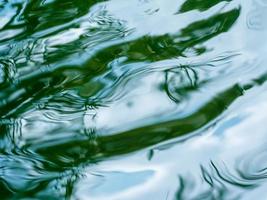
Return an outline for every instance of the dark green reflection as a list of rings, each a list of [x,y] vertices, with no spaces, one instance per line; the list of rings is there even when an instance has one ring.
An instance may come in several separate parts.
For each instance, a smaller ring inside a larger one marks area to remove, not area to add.
[[[195,9],[200,11],[204,11],[218,4],[218,3],[225,2],[230,2],[233,0],[186,0],[182,5],[180,9],[180,11],[181,13],[190,11]]]
[[[202,63],[196,66],[191,63],[191,58],[197,59],[212,52],[208,43],[222,34],[228,34],[241,17],[241,6],[227,10],[223,9],[206,17],[189,21],[187,25],[174,33],[163,30],[163,35],[150,34],[135,27],[135,20],[140,20],[145,26],[152,21],[160,21],[161,17],[168,17],[170,13],[163,16],[156,16],[164,8],[158,8],[156,13],[144,12],[141,8],[151,5],[155,7],[161,6],[152,1],[121,2],[117,0],[54,0],[0,1],[0,78],[0,199],[75,199],[74,195],[77,182],[83,179],[84,168],[116,157],[127,158],[127,154],[137,152],[169,140],[192,134],[215,121],[246,90],[266,82],[266,76],[261,77],[251,84],[242,85],[235,82],[222,91],[214,93],[209,100],[196,106],[193,112],[183,117],[163,118],[170,113],[163,113],[162,119],[147,125],[137,124],[132,128],[122,132],[115,129],[112,133],[101,133],[97,127],[88,130],[83,120],[89,109],[98,112],[100,108],[109,108],[124,98],[130,98],[134,104],[137,96],[127,97],[137,88],[144,88],[142,78],[148,77],[156,71],[160,78],[151,88],[160,93],[173,105],[177,107],[191,99],[194,94],[204,89],[207,84],[215,83],[218,77],[216,66],[210,67],[208,63]],[[181,12],[190,15],[191,10],[208,11],[208,9],[222,2],[231,3],[231,1],[207,0],[198,1],[188,0],[183,2],[178,15],[171,13],[179,18]],[[178,59],[176,64],[167,67],[159,62],[172,61]],[[209,78],[201,75],[201,67],[209,73]],[[137,17],[132,14],[131,9],[141,10]],[[179,64],[180,59],[188,59],[188,64]],[[125,6],[124,10],[119,10],[121,5]],[[117,17],[114,13],[121,12]],[[180,21],[172,23],[179,25]],[[164,5],[169,3],[164,1]]]
[[[108,64],[115,59],[121,57],[125,57],[128,59],[124,62],[139,62],[144,61],[149,62],[162,60],[182,56],[186,56],[185,50],[195,47],[200,54],[205,52],[205,47],[200,48],[196,46],[220,34],[229,30],[238,18],[241,9],[233,9],[233,10],[213,16],[207,19],[195,22],[183,29],[176,35],[154,36],[156,37],[147,36],[127,43],[123,43],[106,48],[98,52],[82,66],[73,66],[65,67],[63,66],[58,70],[51,72],[43,72],[20,81],[15,87],[7,82],[0,85],[2,89],[1,95],[3,100],[7,100],[7,97],[19,90],[23,90],[22,94],[17,97],[15,101],[8,101],[0,107],[2,107],[0,113],[2,115],[8,113],[9,110],[13,109],[30,97],[35,99],[55,93],[65,89],[80,87],[94,78],[108,71]],[[78,73],[74,80],[67,77],[70,73]],[[101,81],[97,84],[102,86],[98,88],[99,92],[106,88]],[[59,55],[55,56],[60,58],[62,57],[59,50]],[[113,77],[113,80],[117,80],[120,77]],[[63,84],[63,80],[67,80]]]
[[[105,157],[116,156],[123,154],[130,153],[170,139],[190,133],[197,130],[213,120],[217,117],[237,98],[242,95],[243,90],[239,85],[235,85],[217,96],[193,114],[184,118],[139,128],[109,136],[96,137],[93,141],[91,139],[87,140],[77,140],[68,142],[68,143],[51,146],[48,144],[40,148],[38,144],[32,148],[39,153],[48,157],[48,160],[53,160],[60,165],[63,165],[61,158],[68,158],[67,165],[73,165],[73,163],[69,161],[72,160],[76,165],[92,159],[103,160]],[[79,161],[80,152],[84,152],[83,158]]]

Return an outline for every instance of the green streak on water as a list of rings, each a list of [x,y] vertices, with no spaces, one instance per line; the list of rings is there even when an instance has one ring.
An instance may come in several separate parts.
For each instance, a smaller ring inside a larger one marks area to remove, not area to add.
[[[264,123],[267,117],[264,111],[267,107],[266,102],[266,56],[267,47],[265,41],[267,26],[266,3],[262,0],[239,1],[235,0],[108,0],[65,0],[28,0],[0,0],[0,199],[183,199],[261,199],[266,183],[266,140]]]

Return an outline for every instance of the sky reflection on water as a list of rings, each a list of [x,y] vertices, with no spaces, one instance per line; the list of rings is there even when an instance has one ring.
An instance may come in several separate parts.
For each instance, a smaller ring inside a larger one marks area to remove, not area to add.
[[[0,190],[2,199],[160,199],[265,199],[266,177],[266,133],[264,125],[265,119],[267,81],[267,45],[265,38],[267,31],[266,15],[267,1],[263,0],[240,1],[236,0],[167,0],[120,0],[98,1],[68,0],[30,1],[16,0],[8,1],[0,0],[0,170]]]

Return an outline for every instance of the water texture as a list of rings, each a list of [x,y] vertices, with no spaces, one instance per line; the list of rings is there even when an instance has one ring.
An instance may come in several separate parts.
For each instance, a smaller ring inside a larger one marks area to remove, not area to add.
[[[265,124],[267,119],[267,0],[92,0],[0,0],[0,199],[89,200],[175,200],[226,199],[267,200],[267,132]]]

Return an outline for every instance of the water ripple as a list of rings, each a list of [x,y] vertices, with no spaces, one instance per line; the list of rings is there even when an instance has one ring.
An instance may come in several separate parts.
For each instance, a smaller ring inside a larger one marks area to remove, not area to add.
[[[128,0],[99,0],[95,1],[69,0],[27,0],[0,0],[0,168],[0,190],[2,199],[107,199],[203,199],[238,199],[254,197],[257,192],[263,194],[266,178],[264,123],[265,116],[253,105],[258,105],[262,110],[266,107],[264,103],[266,87],[266,46],[263,41],[266,34],[265,15],[266,2],[262,0],[250,0],[245,2],[236,0],[180,0]]]

